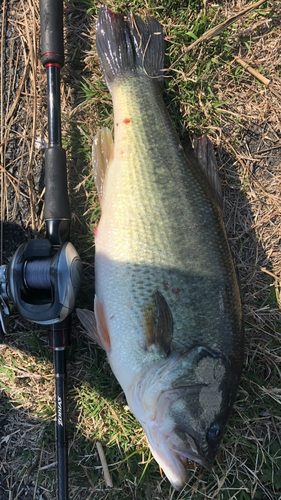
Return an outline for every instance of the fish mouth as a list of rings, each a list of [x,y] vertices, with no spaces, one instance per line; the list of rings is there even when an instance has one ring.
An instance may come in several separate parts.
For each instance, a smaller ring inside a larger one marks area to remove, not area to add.
[[[189,434],[182,447],[181,446],[177,449],[169,447],[169,449],[174,466],[173,471],[173,477],[171,474],[171,470],[164,470],[171,483],[176,490],[181,490],[186,483],[187,479],[187,468],[188,461],[195,462],[202,466],[209,471],[210,471],[212,467],[212,463],[205,457],[201,450],[199,442],[195,437]],[[190,447],[191,439],[193,443],[192,448]]]
[[[192,431],[188,430],[175,429],[176,434],[180,437],[182,442],[184,445],[182,450],[173,449],[172,451],[176,458],[186,467],[187,463],[187,460],[193,461],[197,463],[202,466],[209,471],[212,469],[212,461],[208,459],[202,449],[200,444],[200,440]]]
[[[213,463],[207,459],[201,444],[200,436],[196,434],[193,430],[185,427],[179,427],[170,429],[169,433],[162,434],[156,426],[147,426],[143,425],[150,448],[154,457],[165,473],[172,485],[177,490],[181,490],[187,482],[187,471],[188,460],[199,464],[210,471]]]
[[[188,454],[184,455],[182,453],[175,450],[171,450],[177,460],[185,467],[187,466],[187,461],[189,460],[197,463],[202,466],[209,471],[211,471],[212,467],[212,466],[211,462],[200,454],[200,455],[195,454],[188,452]]]

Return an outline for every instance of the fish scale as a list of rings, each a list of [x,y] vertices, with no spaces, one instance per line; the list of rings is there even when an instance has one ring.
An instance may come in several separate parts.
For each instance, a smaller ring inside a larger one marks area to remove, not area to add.
[[[97,250],[96,258],[98,267],[99,252],[103,254],[103,243],[98,238],[104,239],[105,252],[111,259],[135,264],[135,271],[133,277],[124,267],[124,275],[119,278],[127,282],[128,292],[138,294],[140,280],[147,274],[150,287],[146,288],[146,301],[150,301],[154,291],[160,288],[164,296],[174,302],[181,301],[181,295],[193,298],[193,302],[198,301],[198,308],[206,310],[216,308],[218,289],[230,288],[231,297],[233,293],[232,283],[227,288],[228,277],[222,265],[222,256],[229,257],[229,250],[220,218],[209,208],[210,204],[203,195],[203,191],[187,168],[185,159],[178,148],[178,142],[171,133],[170,121],[163,106],[153,136],[158,137],[158,129],[163,129],[163,123],[167,122],[170,141],[160,149],[155,147],[153,139],[147,132],[151,111],[147,105],[146,92],[135,92],[136,87],[147,88],[142,82],[145,77],[127,78],[126,85],[112,89],[114,102],[118,101],[114,108],[115,114],[115,140],[114,157],[107,174],[104,188],[110,204],[102,211],[106,213],[105,223],[101,220],[96,246]],[[184,341],[187,347],[195,341],[190,333],[186,339],[186,325],[188,318],[185,311],[184,317],[179,318],[174,314],[175,327],[183,322],[185,335]],[[171,287],[177,287],[181,290],[177,297],[162,289],[165,282],[171,283]],[[204,300],[204,285],[202,281],[207,279],[215,281],[208,295]],[[134,308],[142,310],[143,295],[139,295]],[[114,288],[106,292],[108,297],[114,294],[119,285],[117,280]],[[131,121],[128,125],[119,126],[128,115]],[[134,93],[133,105],[129,108],[128,96],[131,98]],[[126,151],[125,156],[118,156],[119,149]],[[189,269],[194,276],[191,280],[187,276]],[[152,271],[149,265],[158,270],[153,272],[154,282],[152,278]],[[146,267],[139,266],[142,262],[146,262]],[[108,301],[114,304],[114,296]],[[170,167],[171,163],[173,167],[172,173]],[[198,271],[199,283],[196,276]]]
[[[97,48],[107,84],[112,95],[114,111],[114,146],[108,129],[104,129],[96,135],[93,151],[95,179],[101,203],[102,213],[96,236],[95,273],[96,292],[94,313],[85,310],[77,312],[89,334],[106,350],[111,367],[125,393],[129,406],[143,427],[153,454],[175,488],[182,488],[186,480],[187,459],[194,460],[208,468],[212,465],[235,397],[243,364],[243,342],[244,336],[241,301],[237,277],[225,231],[219,200],[219,182],[217,168],[212,159],[210,144],[203,139],[202,147],[207,144],[209,177],[192,155],[186,158],[162,99],[161,75],[163,56],[163,30],[158,22],[148,17],[146,25],[137,15],[126,22],[121,14],[114,14],[106,7],[102,7],[97,25]]]

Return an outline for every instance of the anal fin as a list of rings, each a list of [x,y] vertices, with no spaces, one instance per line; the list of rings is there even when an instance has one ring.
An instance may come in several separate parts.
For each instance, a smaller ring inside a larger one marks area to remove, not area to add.
[[[101,205],[102,205],[102,201],[104,188],[104,181],[107,169],[109,164],[113,157],[113,153],[114,145],[112,135],[109,129],[105,127],[104,129],[99,130],[94,139],[92,150],[92,158],[94,174],[94,179],[98,194]]]

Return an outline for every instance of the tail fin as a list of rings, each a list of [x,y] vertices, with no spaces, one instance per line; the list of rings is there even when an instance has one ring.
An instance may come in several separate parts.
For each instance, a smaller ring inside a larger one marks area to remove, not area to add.
[[[147,15],[147,25],[140,17],[130,14],[128,21],[125,21],[122,14],[115,14],[106,6],[101,6],[96,28],[96,43],[100,61],[108,88],[111,89],[111,84],[114,80],[123,78],[134,73],[143,72],[149,77],[155,77],[162,82],[161,70],[163,69],[164,55],[164,43],[162,26],[153,18]]]

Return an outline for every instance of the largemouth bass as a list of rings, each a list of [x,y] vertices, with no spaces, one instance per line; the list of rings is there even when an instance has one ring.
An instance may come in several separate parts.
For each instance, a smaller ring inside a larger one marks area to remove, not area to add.
[[[209,166],[211,176],[191,158],[186,157],[172,125],[162,98],[162,75],[164,48],[162,25],[149,16],[146,23],[132,14],[126,22],[121,14],[114,14],[106,7],[101,7],[96,32],[97,50],[107,85],[112,95],[114,110],[114,142],[109,129],[101,129],[95,138],[93,148],[94,177],[103,213],[96,234],[95,276],[96,290],[93,312],[78,309],[78,315],[88,332],[106,351],[111,368],[123,389],[130,407],[143,428],[153,455],[175,488],[180,490],[186,482],[188,458],[209,469],[213,464],[235,397],[242,369],[244,334],[239,286],[224,226],[218,194],[219,179],[217,169]]]

